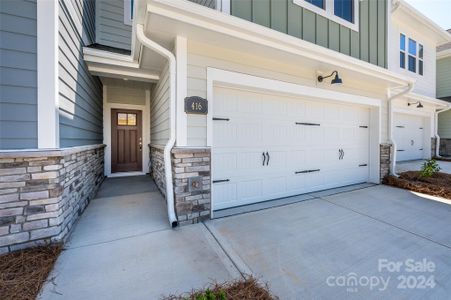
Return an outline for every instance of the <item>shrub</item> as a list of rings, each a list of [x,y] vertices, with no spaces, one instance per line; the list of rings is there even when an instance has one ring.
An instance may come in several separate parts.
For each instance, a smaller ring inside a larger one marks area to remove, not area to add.
[[[435,159],[429,159],[431,160],[427,160],[423,165],[420,172],[420,176],[424,178],[428,178],[431,177],[440,171],[440,168],[438,164]]]

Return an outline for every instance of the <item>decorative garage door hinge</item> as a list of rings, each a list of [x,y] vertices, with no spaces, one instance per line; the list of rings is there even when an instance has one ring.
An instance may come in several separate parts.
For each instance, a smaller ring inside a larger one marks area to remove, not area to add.
[[[299,174],[308,173],[318,172],[321,170],[319,169],[315,169],[311,170],[306,170],[300,171],[296,171],[295,174]]]
[[[320,126],[320,124],[316,123],[311,123],[299,122],[294,123],[297,125],[310,126]]]
[[[398,149],[400,150],[397,150],[397,152],[401,152],[406,151],[402,149]]]
[[[369,165],[366,164],[360,164],[359,167],[365,167]]]
[[[368,126],[364,125],[362,125],[358,127],[362,128],[368,128]]]
[[[229,118],[225,118],[213,117],[212,119],[215,121],[230,121],[230,119]]]
[[[217,183],[228,182],[231,180],[229,179],[223,179],[221,180],[213,180],[213,183]]]
[[[395,126],[398,128],[405,128],[405,126]]]

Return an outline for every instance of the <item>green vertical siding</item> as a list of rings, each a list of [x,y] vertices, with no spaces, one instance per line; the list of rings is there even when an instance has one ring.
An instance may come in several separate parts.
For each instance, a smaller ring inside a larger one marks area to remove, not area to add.
[[[359,33],[337,23],[316,14],[293,3],[293,0],[231,0],[231,14],[244,19],[305,40],[354,57],[382,67],[386,67],[386,40],[387,36],[386,29],[386,0],[364,0],[360,1],[359,12]]]

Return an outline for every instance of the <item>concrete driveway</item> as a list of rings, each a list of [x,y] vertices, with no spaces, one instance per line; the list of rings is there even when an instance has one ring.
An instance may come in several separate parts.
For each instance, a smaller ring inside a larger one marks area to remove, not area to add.
[[[132,214],[133,218],[122,217],[120,224],[128,224],[127,229],[114,234],[106,229],[112,221],[92,223],[93,215],[102,216],[101,212],[86,212],[75,230],[71,244],[57,262],[53,281],[45,286],[41,299],[157,299],[161,296],[202,287],[212,280],[221,281],[240,277],[240,274],[251,274],[268,283],[273,293],[283,299],[363,299],[447,299],[451,293],[451,206],[423,198],[408,191],[384,186],[374,186],[346,192],[339,190],[312,194],[303,201],[282,206],[213,220],[200,224],[182,227],[175,230],[150,222],[145,227],[140,213]],[[138,206],[129,205],[128,209],[158,209],[158,193],[148,192]],[[104,197],[93,201],[106,202],[115,197]],[[102,229],[97,237],[88,231],[95,231],[97,227]],[[136,235],[131,234],[134,225],[138,231]],[[138,199],[132,195],[121,200]],[[416,270],[409,272],[409,267],[415,264]],[[141,223],[133,225],[134,218]],[[95,207],[93,202],[88,209]]]
[[[365,298],[380,299],[446,299],[451,293],[451,206],[422,198],[404,190],[383,186],[376,186],[361,190],[313,199],[296,204],[257,212],[210,221],[207,225],[232,259],[243,272],[254,274],[270,284],[272,291],[282,299],[339,299],[350,298],[361,299]],[[406,260],[420,263],[423,259],[435,265],[434,270],[430,269],[426,272],[407,272]],[[379,273],[379,262],[384,263],[403,263],[399,270],[383,268]],[[434,288],[422,288],[418,282],[431,277],[435,283]],[[409,282],[409,287],[402,288],[403,278],[397,276],[404,276]],[[373,280],[374,286],[369,288],[366,280]],[[362,280],[357,284],[350,279]],[[389,280],[386,288],[382,283]]]
[[[426,160],[413,160],[415,161],[398,162],[396,165],[396,171],[399,173],[407,171],[419,171]],[[441,172],[451,174],[451,162],[445,161],[437,161],[441,169]]]

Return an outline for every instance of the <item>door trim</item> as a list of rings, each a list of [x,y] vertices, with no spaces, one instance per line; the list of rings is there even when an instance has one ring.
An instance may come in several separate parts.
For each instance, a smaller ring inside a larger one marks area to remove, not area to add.
[[[113,177],[140,175],[146,175],[149,171],[148,167],[150,160],[150,150],[148,146],[150,143],[150,90],[146,90],[146,100],[145,105],[138,105],[118,103],[112,103],[107,101],[108,97],[107,90],[108,92],[107,86],[103,85],[103,92],[103,142],[106,146],[105,150],[104,165],[104,175],[111,177],[114,173]],[[111,109],[119,109],[142,110],[142,134],[143,140],[142,163],[142,170],[139,172],[130,172],[112,173],[111,170]]]

